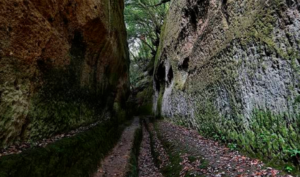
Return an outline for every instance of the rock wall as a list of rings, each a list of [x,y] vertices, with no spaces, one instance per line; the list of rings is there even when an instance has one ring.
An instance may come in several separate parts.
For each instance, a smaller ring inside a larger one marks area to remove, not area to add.
[[[74,128],[101,120],[104,113],[111,109],[113,105],[120,110],[127,96],[129,88],[129,82],[128,73],[129,63],[123,12],[124,5],[122,0],[62,0],[58,1],[48,0],[1,0],[0,5],[0,137],[0,144],[5,145],[26,140],[33,140],[46,137],[58,132],[67,131]]]
[[[160,47],[156,57],[154,79],[154,88],[156,92],[154,96],[154,111],[158,115],[168,117],[177,122],[197,129],[202,133],[209,136],[222,137],[229,142],[236,143],[248,151],[261,154],[268,157],[284,159],[290,157],[281,149],[300,149],[299,124],[299,100],[300,88],[299,84],[300,58],[300,0],[179,0],[172,3],[164,25]]]

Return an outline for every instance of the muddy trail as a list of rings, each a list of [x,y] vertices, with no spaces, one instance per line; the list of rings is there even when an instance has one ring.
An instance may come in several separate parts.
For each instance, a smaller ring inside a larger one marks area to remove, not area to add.
[[[243,155],[237,151],[232,150],[225,146],[215,141],[207,139],[199,135],[196,131],[185,128],[163,120],[151,122],[149,118],[136,118],[130,126],[125,129],[118,143],[112,151],[101,163],[102,163],[94,177],[126,176],[145,177],[235,177],[260,177],[264,176],[269,177],[290,177],[292,176],[267,166],[259,160],[248,157]]]

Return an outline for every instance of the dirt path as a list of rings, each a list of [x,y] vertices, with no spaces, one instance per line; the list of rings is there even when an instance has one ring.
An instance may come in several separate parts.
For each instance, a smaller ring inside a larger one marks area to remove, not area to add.
[[[171,164],[166,168],[159,169],[162,171],[164,176],[178,177],[195,176],[218,177],[228,176],[229,177],[257,177],[268,176],[272,177],[279,176],[292,177],[289,175],[280,174],[280,171],[265,166],[261,161],[244,156],[238,152],[229,150],[229,148],[219,144],[215,141],[210,140],[202,137],[196,132],[173,124],[165,121],[158,121],[155,126],[156,128],[151,131],[157,131],[159,138],[166,149],[170,159]]]
[[[125,176],[126,172],[127,172],[129,163],[130,155],[133,144],[134,139],[134,135],[135,131],[140,127],[138,116],[133,121],[131,125],[125,129],[118,143],[114,148],[110,154],[101,162],[101,166],[94,175],[93,177],[121,177]]]
[[[166,121],[158,121],[154,124],[149,122],[148,118],[144,118],[142,129],[143,135],[140,147],[139,156],[136,158],[138,167],[138,176],[141,177],[291,177],[291,175],[287,175],[275,169],[268,167],[261,161],[244,156],[237,151],[233,151],[215,141],[207,139],[199,135],[198,132],[178,126]],[[140,126],[138,118],[135,118],[132,124],[125,129],[118,143],[109,155],[102,161],[101,166],[93,177],[125,177],[129,167],[129,161],[133,146],[135,132]]]
[[[154,160],[151,153],[150,136],[145,126],[143,126],[143,139],[141,143],[140,152],[138,159],[138,165],[139,173],[139,177],[163,177],[161,173],[160,173],[158,169],[155,165]]]

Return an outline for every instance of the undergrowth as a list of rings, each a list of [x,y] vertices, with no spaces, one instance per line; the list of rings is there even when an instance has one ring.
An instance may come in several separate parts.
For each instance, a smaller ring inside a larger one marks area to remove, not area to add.
[[[199,111],[197,117],[196,116],[197,127],[195,127],[201,135],[225,143],[232,150],[236,150],[238,149],[253,157],[259,158],[267,163],[268,165],[276,167],[293,174],[299,174],[300,164],[300,115],[292,116],[286,113],[280,114],[275,114],[270,111],[254,110],[250,120],[238,115],[232,118],[221,117],[213,108],[206,107]],[[175,117],[174,122],[182,126],[190,127],[188,120]]]

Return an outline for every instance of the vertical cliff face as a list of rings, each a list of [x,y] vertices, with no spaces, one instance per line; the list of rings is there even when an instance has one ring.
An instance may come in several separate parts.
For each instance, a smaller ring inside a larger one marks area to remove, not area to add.
[[[91,123],[102,119],[102,114],[114,104],[116,108],[121,107],[128,92],[128,70],[129,64],[126,37],[126,33],[123,16],[123,1],[117,0],[110,1],[106,0],[71,0],[63,0],[59,1],[45,0],[1,0],[0,5],[0,114],[0,144],[6,145],[15,141],[42,138],[57,132],[65,131],[82,125]]]
[[[251,152],[268,147],[260,152],[269,156],[282,158],[285,156],[275,151],[284,148],[299,148],[299,133],[300,128],[298,124],[299,105],[300,33],[300,1],[296,0],[202,0],[179,0],[173,1],[164,26],[160,48],[156,60],[156,67],[154,77],[154,87],[156,91],[154,105],[156,113],[171,118],[176,121],[198,129],[201,133],[213,136],[225,135],[230,141],[237,142]],[[261,134],[274,140],[267,144],[259,143]],[[265,151],[277,153],[269,155]]]

